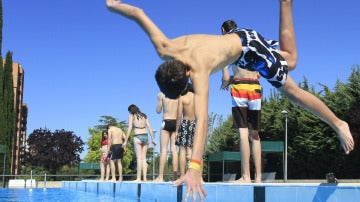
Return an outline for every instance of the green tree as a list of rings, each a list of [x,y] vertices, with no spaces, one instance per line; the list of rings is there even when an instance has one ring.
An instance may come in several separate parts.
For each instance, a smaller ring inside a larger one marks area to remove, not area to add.
[[[14,97],[14,93],[13,76],[12,71],[13,73],[12,62],[13,64],[12,58],[12,54],[11,52],[7,52],[4,67],[4,80],[3,78],[4,88],[3,92],[4,100],[4,111],[5,125],[3,126],[2,127],[4,131],[5,137],[5,143],[7,146],[9,151],[7,153],[10,160],[10,158],[11,151],[13,144],[13,139],[15,131],[15,118]]]
[[[360,65],[356,65],[352,68],[352,72],[348,80],[349,82],[345,91],[347,96],[350,101],[349,109],[345,113],[345,119],[348,123],[355,140],[355,147],[353,152],[349,155],[345,157],[345,161],[344,172],[337,174],[341,177],[344,173],[347,175],[343,177],[349,178],[358,179],[360,178],[360,173],[358,172],[360,165],[360,148],[359,144],[360,140],[360,86]]]
[[[2,0],[0,0],[0,145],[2,145],[7,146],[6,141],[6,134],[3,127],[4,126],[6,125],[5,120],[5,116],[4,97],[5,99],[3,92],[4,94],[4,72],[2,56],[2,31],[3,25],[2,4]],[[0,165],[1,170],[3,170],[3,165]],[[9,152],[7,151],[6,151],[7,153]]]
[[[291,102],[286,97],[281,96],[276,103],[276,99],[270,98],[270,102],[263,102],[262,111],[262,131],[266,133],[264,137],[269,140],[284,140],[285,128],[285,117],[280,113],[284,108],[288,113],[288,177],[295,179],[324,178],[326,172],[334,171],[334,167],[327,165],[330,160],[337,161],[339,156],[339,151],[335,146],[336,136],[334,131],[326,124],[318,118],[307,111]],[[266,160],[266,169],[269,169],[278,173],[278,177],[282,177],[282,158],[281,154],[268,154]],[[326,86],[323,86],[325,90],[319,92],[315,92],[315,87],[308,84],[308,83],[305,77],[303,82],[299,84],[301,88],[308,91],[323,100],[320,93],[326,91]],[[306,165],[317,165],[316,167]]]

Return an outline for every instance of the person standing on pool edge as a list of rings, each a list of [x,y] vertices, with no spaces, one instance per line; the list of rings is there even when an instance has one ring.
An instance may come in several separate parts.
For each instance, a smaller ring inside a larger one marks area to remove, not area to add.
[[[163,118],[162,125],[160,133],[160,154],[159,173],[158,177],[154,180],[157,182],[163,182],[164,173],[169,141],[170,141],[170,148],[172,155],[173,177],[173,181],[177,180],[178,162],[178,154],[177,149],[175,144],[176,140],[176,121],[177,115],[178,99],[170,99],[166,97],[161,91],[158,96],[158,101],[156,107],[156,111],[159,115],[163,111]]]
[[[261,183],[262,172],[261,163],[261,145],[259,133],[261,126],[261,111],[262,89],[259,80],[260,74],[256,71],[250,71],[234,65],[230,65],[222,69],[222,74],[223,73],[221,89],[228,90],[230,85],[230,92],[232,100],[232,109],[233,127],[237,128],[237,131],[239,135],[239,140],[241,160],[241,177],[237,180],[230,182],[235,183],[251,183],[250,166],[250,151],[249,138],[252,145],[252,157],[255,167],[255,176],[254,183]],[[237,28],[236,22],[232,20],[226,20],[221,27],[222,34],[226,34]],[[229,76],[229,66],[232,66],[233,76]]]
[[[109,180],[110,172],[110,167],[109,162],[110,160],[108,142],[108,132],[109,131],[105,130],[103,131],[102,132],[102,136],[100,144],[100,148],[99,151],[101,152],[100,161],[100,173],[101,173],[100,177],[100,181],[107,181]]]
[[[190,77],[194,88],[194,101],[197,124],[194,139],[192,158],[188,171],[184,176],[174,183],[174,187],[184,183],[188,186],[184,201],[188,201],[191,191],[194,201],[198,194],[202,202],[206,196],[206,192],[201,183],[200,164],[204,150],[207,131],[208,115],[209,76],[229,64],[234,63],[246,69],[257,71],[275,87],[281,91],[293,102],[320,118],[334,129],[346,154],[352,151],[354,147],[354,142],[348,124],[344,121],[339,119],[320,99],[308,92],[298,87],[288,74],[287,69],[294,69],[297,62],[297,56],[295,38],[292,20],[292,0],[280,0],[280,50],[261,44],[263,37],[254,30],[244,29],[224,35],[195,34],[183,36],[170,40],[164,34],[145,13],[142,9],[114,0],[106,0],[106,4],[109,10],[133,20],[146,32],[160,57],[166,61],[158,68],[155,76],[160,89],[167,97],[175,99],[185,90]],[[261,55],[255,47],[255,52],[249,51],[251,41],[267,54]],[[260,37],[255,40],[248,35]]]
[[[196,124],[195,116],[194,103],[194,91],[191,83],[189,83],[186,90],[180,97],[178,100],[177,114],[176,125],[176,145],[179,146],[179,153],[180,173],[180,177],[184,176],[186,171],[187,163],[190,161],[191,157],[193,142]]]
[[[111,181],[115,182],[116,180],[116,167],[117,165],[119,176],[118,182],[122,182],[123,178],[123,174],[122,163],[121,161],[124,155],[124,150],[122,145],[125,138],[125,135],[123,131],[118,127],[113,124],[108,124],[108,148],[110,148],[110,154],[111,152],[110,159],[110,166],[112,178]]]
[[[155,137],[152,129],[146,114],[140,111],[140,109],[136,105],[132,104],[128,107],[129,116],[128,117],[128,127],[126,136],[123,147],[126,152],[126,147],[131,131],[134,130],[134,147],[136,155],[137,167],[137,173],[135,181],[141,182],[141,172],[143,175],[143,181],[147,181],[147,167],[146,156],[149,146],[148,133],[150,133],[152,143],[155,148],[156,144]]]

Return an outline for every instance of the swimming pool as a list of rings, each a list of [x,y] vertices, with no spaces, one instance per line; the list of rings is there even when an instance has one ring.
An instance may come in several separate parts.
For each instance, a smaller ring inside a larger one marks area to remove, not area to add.
[[[158,202],[183,201],[186,190],[186,187],[182,187],[174,188],[172,183],[157,183],[149,182],[145,183],[125,182],[95,182],[73,181],[62,181],[62,188],[0,188],[0,202],[6,202],[49,201],[54,202],[61,201],[70,202],[74,201],[79,202],[83,201],[96,202],[101,201],[112,202],[116,201],[127,202]],[[285,202],[291,201],[312,202],[354,202],[360,201],[360,184],[343,183],[337,184],[301,183],[273,183],[251,184],[212,183],[211,183],[205,183],[204,186],[208,194],[206,202],[220,202],[224,201],[231,202],[245,201],[243,202],[264,202],[268,201]]]
[[[244,184],[222,183],[204,183],[203,186],[207,193],[206,202],[239,202],[287,202],[291,201],[298,202],[356,202],[360,201],[360,183],[340,183],[336,184],[326,183],[262,183],[258,184],[254,183]],[[86,181],[62,181],[62,187],[83,192],[97,193],[112,196],[117,200],[124,202],[123,198],[132,199],[132,201],[173,202],[180,202],[184,200],[187,189],[186,185],[182,185],[178,187],[173,187],[173,183],[167,182],[160,183],[152,182],[108,182]],[[191,195],[189,201],[192,201]]]
[[[0,188],[0,202],[28,202],[49,201],[54,202],[59,201],[63,202],[64,201],[69,202],[74,201],[99,202],[103,201],[110,202],[120,201],[120,198],[115,197],[107,195],[103,195],[95,193],[78,191],[70,189],[58,188]],[[121,198],[121,202],[126,201],[124,202],[139,201],[137,200],[132,200],[122,199]]]

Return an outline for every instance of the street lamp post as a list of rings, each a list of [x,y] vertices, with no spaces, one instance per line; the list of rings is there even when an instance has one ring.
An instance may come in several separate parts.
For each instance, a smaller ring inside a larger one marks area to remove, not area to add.
[[[284,182],[288,181],[287,180],[287,140],[288,136],[287,131],[288,131],[287,126],[288,118],[287,120],[288,112],[286,110],[282,110],[281,113],[285,115],[285,143],[284,148],[285,152],[284,157],[285,155],[284,162]]]
[[[153,161],[153,180],[155,180],[155,147],[157,146],[153,145],[153,159],[152,157]],[[155,133],[157,132],[154,128],[153,133],[155,139]]]

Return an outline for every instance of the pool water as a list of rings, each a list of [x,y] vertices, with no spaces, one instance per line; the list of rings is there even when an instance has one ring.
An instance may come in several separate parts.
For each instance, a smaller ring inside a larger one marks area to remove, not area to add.
[[[4,188],[0,188],[0,202],[15,202],[48,201],[54,202],[59,201],[60,202],[67,201],[65,202],[78,201],[94,202],[103,201],[109,202],[121,200],[112,196],[104,195],[99,195],[95,193],[86,192],[78,191],[70,189],[58,188]],[[133,200],[121,199],[122,202],[125,201],[139,201],[137,200]]]

